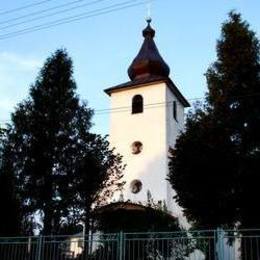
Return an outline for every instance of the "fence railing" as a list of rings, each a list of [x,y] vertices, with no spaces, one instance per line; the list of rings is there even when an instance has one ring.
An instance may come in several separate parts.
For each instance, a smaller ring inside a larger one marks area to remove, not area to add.
[[[206,231],[193,231],[154,233],[132,233],[106,234],[93,234],[87,238],[83,237],[81,234],[70,236],[48,236],[26,237],[9,238],[5,237],[0,238],[0,260],[147,260],[204,260],[260,260],[260,230],[210,230]]]

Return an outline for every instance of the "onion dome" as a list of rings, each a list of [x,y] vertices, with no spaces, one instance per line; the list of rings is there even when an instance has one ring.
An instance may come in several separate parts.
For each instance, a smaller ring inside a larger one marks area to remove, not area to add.
[[[154,41],[155,31],[151,26],[151,19],[147,19],[147,26],[143,31],[144,42],[138,54],[130,66],[128,70],[128,75],[132,81],[140,79],[147,78],[155,76],[159,76],[168,78],[170,72],[170,68],[163,59],[160,54],[158,50]]]
[[[139,86],[147,86],[162,82],[166,83],[168,87],[177,98],[183,105],[185,107],[189,107],[190,105],[171,79],[169,78],[170,70],[169,66],[166,63],[161,56],[158,50],[154,41],[155,34],[155,30],[151,26],[151,19],[147,19],[148,26],[143,30],[144,41],[140,50],[138,54],[130,66],[128,70],[128,74],[131,80],[127,82],[108,88],[104,90],[110,97],[112,93],[119,91],[127,90],[131,88],[135,88]]]

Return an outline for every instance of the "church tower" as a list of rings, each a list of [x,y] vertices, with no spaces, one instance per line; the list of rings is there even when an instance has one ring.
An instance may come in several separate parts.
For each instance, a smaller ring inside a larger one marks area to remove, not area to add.
[[[123,162],[127,165],[124,174],[124,179],[126,183],[123,194],[124,200],[129,200],[132,202],[147,204],[147,197],[151,196],[154,202],[158,203],[166,204],[167,208],[173,215],[178,216],[181,210],[173,200],[174,192],[166,179],[168,174],[168,152],[170,147],[174,147],[177,136],[184,127],[184,108],[189,106],[188,102],[181,93],[169,77],[170,69],[159,53],[154,40],[155,32],[151,25],[151,20],[149,18],[147,27],[143,31],[144,42],[137,56],[133,61],[128,70],[130,81],[104,90],[110,96],[111,102],[110,129],[110,141],[111,147],[115,147],[117,152],[123,156]]]

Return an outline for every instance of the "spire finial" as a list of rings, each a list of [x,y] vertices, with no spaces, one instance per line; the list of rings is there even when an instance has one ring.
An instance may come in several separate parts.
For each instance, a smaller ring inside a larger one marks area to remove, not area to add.
[[[148,15],[146,18],[147,26],[143,31],[143,35],[146,39],[146,37],[151,37],[152,39],[155,35],[155,31],[151,26],[152,19],[151,16],[151,3],[150,3],[147,5]]]
[[[146,21],[150,26],[151,21],[152,23],[151,12],[151,3],[150,1],[147,5],[147,14]]]

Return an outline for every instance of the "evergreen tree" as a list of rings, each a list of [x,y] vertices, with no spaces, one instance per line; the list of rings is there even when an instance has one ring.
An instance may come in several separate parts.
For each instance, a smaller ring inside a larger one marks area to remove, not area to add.
[[[93,112],[85,103],[81,103],[75,92],[76,86],[73,76],[72,62],[65,50],[57,50],[45,63],[39,74],[35,83],[31,86],[29,98],[19,104],[15,112],[12,116],[12,125],[9,131],[8,140],[12,148],[12,167],[18,182],[19,193],[25,210],[24,215],[26,219],[25,223],[29,223],[29,228],[34,229],[36,220],[40,218],[39,227],[44,235],[57,234],[64,226],[68,226],[68,220],[71,214],[71,209],[79,212],[89,205],[78,205],[68,194],[72,195],[71,191],[76,192],[76,187],[81,180],[77,178],[75,170],[83,157],[91,166],[92,171],[85,171],[82,176],[90,178],[98,174],[97,170],[102,162],[94,157],[89,157],[88,149],[97,149],[92,153],[100,154],[99,147],[103,148],[104,139],[100,138],[99,143],[95,143],[98,139],[93,140],[89,131],[91,126],[91,119]],[[103,152],[109,162],[103,168],[117,163],[117,156],[110,156],[112,152],[107,148]],[[102,183],[109,176],[103,173],[103,178],[97,179]],[[77,226],[77,221],[74,220],[73,225]],[[93,190],[85,190],[87,194]],[[83,134],[85,139],[82,139]]]
[[[197,226],[204,227],[232,226],[236,223],[241,223],[243,227],[258,227],[260,212],[255,205],[256,190],[260,179],[259,174],[260,166],[260,145],[259,141],[260,135],[260,82],[259,43],[254,32],[249,29],[249,25],[241,19],[239,14],[231,11],[228,21],[223,24],[221,37],[217,45],[217,60],[206,73],[209,91],[203,108],[195,108],[195,112],[191,112],[188,117],[186,130],[177,141],[176,149],[172,151],[172,158],[170,162],[170,170],[169,179],[173,187],[177,192],[177,199],[189,220],[194,221]]]
[[[208,71],[207,76],[209,91],[208,100],[218,121],[222,121],[223,127],[229,130],[229,135],[233,145],[235,146],[235,155],[237,159],[237,166],[236,177],[234,180],[236,185],[233,190],[236,191],[236,197],[238,201],[236,205],[239,210],[239,220],[244,228],[258,228],[259,224],[260,210],[256,209],[254,201],[256,196],[257,184],[260,180],[259,174],[260,166],[260,62],[259,41],[256,37],[255,33],[249,29],[249,25],[241,19],[241,15],[231,12],[230,15],[230,21],[223,26],[222,31],[222,39],[218,42],[217,51],[218,59]]]
[[[75,93],[76,86],[72,76],[72,63],[66,52],[62,50],[58,50],[54,55],[47,59],[35,83],[30,89],[30,97],[19,104],[15,112],[12,116],[13,127],[10,129],[9,140],[13,145],[14,160],[13,162],[14,170],[18,179],[20,194],[27,212],[25,214],[33,220],[36,213],[41,217],[43,229],[43,234],[52,234],[56,232],[63,213],[63,207],[59,192],[60,187],[63,183],[66,173],[62,164],[63,157],[67,148],[71,142],[71,137],[73,133],[73,121],[76,109],[79,105],[79,100]],[[89,119],[92,113],[89,109],[85,111]],[[87,122],[86,129],[89,129],[91,123]]]

